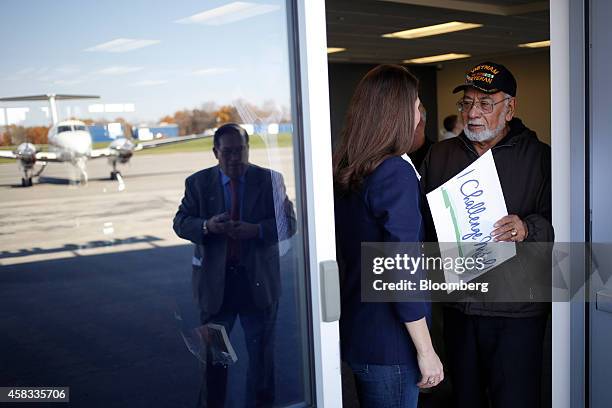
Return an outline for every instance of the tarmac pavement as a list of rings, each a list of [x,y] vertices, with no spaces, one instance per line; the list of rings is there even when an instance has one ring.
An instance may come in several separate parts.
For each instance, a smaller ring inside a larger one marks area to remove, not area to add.
[[[183,343],[175,315],[179,313],[188,327],[198,326],[198,316],[190,286],[192,245],[173,234],[172,220],[183,194],[184,180],[191,173],[216,163],[211,152],[135,156],[130,166],[122,169],[123,183],[109,180],[110,168],[104,159],[88,162],[89,182],[84,186],[69,181],[77,176],[67,164],[50,164],[32,188],[20,188],[20,175],[15,164],[0,165],[0,358],[0,386],[70,386],[71,407],[192,407],[196,405],[200,379],[199,363]],[[289,242],[290,250],[282,257],[283,289],[279,309],[275,352],[277,403],[284,405],[303,400],[305,383],[308,376],[304,327],[304,290],[300,288],[299,235]],[[230,370],[228,407],[244,407],[244,385],[247,361],[242,330],[238,323],[230,336],[240,359]],[[251,162],[282,171],[290,199],[295,200],[292,153],[288,147],[270,153],[264,150],[251,150]]]

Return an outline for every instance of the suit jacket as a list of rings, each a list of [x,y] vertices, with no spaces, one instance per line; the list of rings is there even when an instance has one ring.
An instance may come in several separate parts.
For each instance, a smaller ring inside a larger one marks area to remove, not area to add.
[[[279,252],[278,243],[294,234],[296,230],[296,221],[293,205],[286,195],[282,174],[249,163],[245,173],[245,185],[242,200],[242,221],[260,225],[261,231],[260,237],[248,240],[241,240],[240,257],[255,305],[263,309],[279,299],[280,291]],[[203,315],[214,315],[222,306],[225,284],[227,238],[221,235],[203,232],[203,222],[215,215],[225,212],[226,207],[219,165],[198,172],[186,178],[184,197],[174,218],[173,227],[177,235],[195,244],[192,277],[192,283],[194,294]]]
[[[342,303],[340,325],[341,352],[343,360],[353,363],[384,364],[406,364],[417,368],[416,351],[404,323],[430,317],[430,303],[421,301],[401,302],[393,300],[391,293],[388,302],[362,302],[361,297],[362,290],[361,269],[361,242],[391,242],[420,243],[424,236],[424,226],[421,214],[421,200],[419,182],[412,166],[400,157],[392,157],[385,160],[365,179],[359,191],[344,193],[337,191],[335,200],[336,248],[341,277],[341,299]]]

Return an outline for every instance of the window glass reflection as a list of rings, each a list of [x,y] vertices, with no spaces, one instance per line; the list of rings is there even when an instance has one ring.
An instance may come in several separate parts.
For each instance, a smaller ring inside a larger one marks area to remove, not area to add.
[[[295,94],[292,90],[287,7],[284,1],[81,2],[76,0],[57,3],[35,0],[4,4],[0,33],[12,43],[5,50],[0,71],[0,119],[2,215],[0,219],[0,318],[7,334],[0,340],[0,376],[5,386],[69,386],[74,406],[207,406],[282,406],[311,401],[310,369],[301,199],[298,178],[298,136],[294,131]],[[214,133],[226,123],[234,123],[243,132],[237,140],[224,134],[216,144]],[[209,171],[190,194],[189,175]],[[178,220],[183,204],[185,221]]]

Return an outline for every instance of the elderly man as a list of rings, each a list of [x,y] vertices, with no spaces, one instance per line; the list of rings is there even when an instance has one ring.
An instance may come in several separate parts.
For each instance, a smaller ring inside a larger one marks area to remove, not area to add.
[[[463,95],[457,104],[465,128],[459,136],[433,145],[421,168],[422,180],[425,191],[430,192],[454,176],[487,151],[492,151],[509,214],[498,221],[491,235],[495,241],[526,241],[553,242],[554,235],[551,219],[551,167],[549,146],[539,141],[536,134],[515,117],[517,85],[512,73],[502,65],[484,61],[467,72],[465,83],[455,88],[454,93],[462,91]],[[491,403],[493,407],[538,407],[541,399],[540,379],[543,354],[543,341],[549,308],[549,303],[523,302],[463,302],[444,305],[444,334],[447,359],[456,407],[485,408]],[[490,276],[503,276],[506,287],[515,283],[521,264],[516,258],[489,272]],[[430,228],[429,238],[435,241],[435,232]],[[481,278],[490,279],[486,274]]]

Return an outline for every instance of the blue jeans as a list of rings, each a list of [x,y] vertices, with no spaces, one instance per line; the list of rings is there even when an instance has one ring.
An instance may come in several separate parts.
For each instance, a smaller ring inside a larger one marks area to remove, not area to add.
[[[361,408],[416,408],[418,400],[419,390],[417,384],[420,378],[420,372],[418,368],[410,365],[381,365],[348,363],[354,373],[357,391],[358,396]]]

